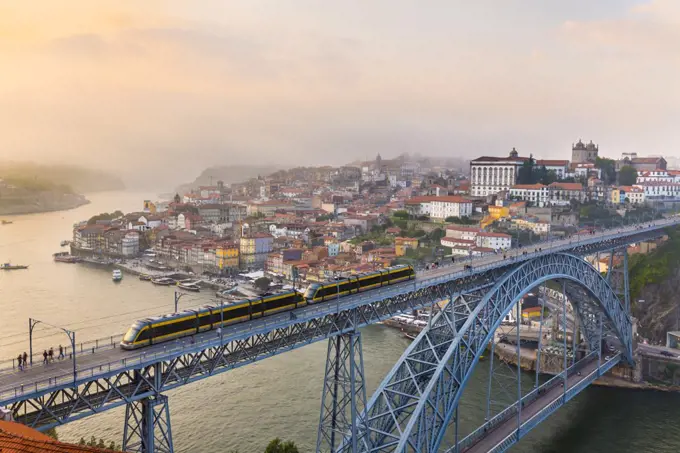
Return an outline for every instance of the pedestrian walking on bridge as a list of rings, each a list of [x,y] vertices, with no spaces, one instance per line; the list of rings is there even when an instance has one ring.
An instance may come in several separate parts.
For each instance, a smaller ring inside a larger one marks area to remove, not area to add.
[[[23,370],[22,363],[22,356],[20,353],[17,358],[18,364],[18,368],[19,370]]]
[[[23,363],[24,367],[26,367],[28,363],[28,356],[26,352],[24,352],[23,355]]]
[[[44,350],[43,355],[43,364],[48,364],[48,354],[47,350]]]
[[[61,344],[60,346],[59,344],[59,354],[58,358],[59,360],[64,359],[64,349]]]
[[[50,347],[48,354],[49,358],[49,360],[51,363],[54,359],[54,352],[53,347]]]

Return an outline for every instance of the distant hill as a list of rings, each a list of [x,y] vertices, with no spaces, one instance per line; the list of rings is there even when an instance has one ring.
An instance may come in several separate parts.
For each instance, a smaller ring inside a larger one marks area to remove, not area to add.
[[[58,186],[77,193],[89,193],[93,192],[124,189],[125,185],[121,179],[107,172],[68,165],[45,165],[29,162],[0,162],[0,178],[15,181],[25,181],[26,185],[45,186]]]
[[[283,168],[282,166],[268,165],[236,165],[232,166],[218,166],[210,167],[203,171],[193,182],[181,185],[176,188],[176,192],[182,194],[200,186],[214,185],[221,180],[226,184],[230,184],[244,182],[259,175],[266,176]]]

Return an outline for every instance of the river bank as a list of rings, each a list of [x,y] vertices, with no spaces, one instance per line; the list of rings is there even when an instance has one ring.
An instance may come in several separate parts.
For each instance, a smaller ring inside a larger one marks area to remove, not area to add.
[[[52,192],[41,192],[29,197],[27,196],[19,198],[0,199],[0,216],[6,216],[44,213],[74,209],[91,203],[84,195]]]

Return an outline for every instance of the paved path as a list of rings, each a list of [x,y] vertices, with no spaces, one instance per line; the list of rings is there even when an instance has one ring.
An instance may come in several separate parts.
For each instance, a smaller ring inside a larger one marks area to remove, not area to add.
[[[462,451],[465,453],[485,453],[491,450],[513,432],[517,430],[518,426],[518,417],[515,415],[489,432],[474,445]],[[523,424],[535,415],[541,410],[561,397],[564,393],[564,385],[556,385],[538,398],[530,404],[522,408],[520,419]],[[592,372],[598,368],[598,362],[596,358],[584,365],[581,370],[581,375],[574,374],[567,377],[567,390],[572,388],[578,384],[583,380]]]

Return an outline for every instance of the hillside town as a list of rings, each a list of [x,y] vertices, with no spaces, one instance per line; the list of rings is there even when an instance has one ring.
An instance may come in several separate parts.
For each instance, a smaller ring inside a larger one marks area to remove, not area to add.
[[[504,156],[481,156],[459,166],[404,155],[388,161],[378,154],[374,160],[338,167],[293,168],[230,185],[217,180],[215,185],[197,187],[166,202],[145,201],[139,212],[102,214],[74,225],[71,249],[73,255],[126,260],[145,255],[154,257],[155,267],[223,277],[260,271],[270,279],[291,282],[315,282],[366,272],[399,264],[410,264],[416,267],[435,266],[442,260],[504,252],[511,248],[555,237],[577,234],[581,229],[607,227],[633,219],[651,218],[660,210],[671,210],[680,199],[680,170],[671,170],[665,158],[624,154],[617,160],[600,157],[598,145],[580,140],[572,145],[570,159],[549,160],[521,154],[515,147]]]

